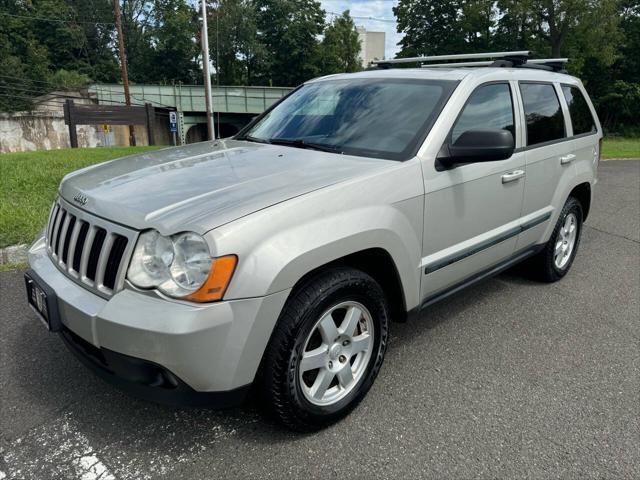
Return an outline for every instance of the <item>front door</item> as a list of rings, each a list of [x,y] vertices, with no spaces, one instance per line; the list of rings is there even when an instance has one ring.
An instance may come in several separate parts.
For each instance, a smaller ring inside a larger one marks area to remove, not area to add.
[[[514,255],[523,199],[525,180],[525,153],[517,150],[508,160],[468,164],[439,172],[434,168],[425,168],[425,216],[423,240],[422,277],[421,285],[423,305],[450,288]],[[465,130],[491,128],[507,129],[516,137],[516,148],[521,145],[519,125],[516,121],[514,102],[516,85],[508,82],[491,82],[477,87],[470,96],[445,141],[454,142]]]

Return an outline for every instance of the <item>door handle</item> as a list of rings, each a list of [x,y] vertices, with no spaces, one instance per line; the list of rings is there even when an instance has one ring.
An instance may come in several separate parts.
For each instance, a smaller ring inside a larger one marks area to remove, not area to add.
[[[574,154],[567,154],[569,155],[561,156],[560,158],[560,162],[562,165],[567,164],[573,161],[576,157],[576,155]]]
[[[515,171],[502,175],[502,184],[507,183],[518,180],[519,179],[525,176],[525,171],[521,170],[515,170]]]

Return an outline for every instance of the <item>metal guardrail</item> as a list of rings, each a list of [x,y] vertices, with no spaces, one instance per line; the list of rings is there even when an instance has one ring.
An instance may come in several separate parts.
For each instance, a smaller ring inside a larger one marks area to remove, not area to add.
[[[214,112],[225,113],[238,113],[257,114],[261,113],[293,89],[286,87],[221,86],[212,88],[213,107]],[[163,85],[141,84],[139,85],[130,85],[131,104],[136,105],[143,105],[150,102],[153,106],[176,109],[186,112],[206,112],[204,86],[198,85]],[[94,84],[89,87],[89,92],[96,97],[100,104],[111,105],[120,105],[125,104],[123,86],[118,84]]]

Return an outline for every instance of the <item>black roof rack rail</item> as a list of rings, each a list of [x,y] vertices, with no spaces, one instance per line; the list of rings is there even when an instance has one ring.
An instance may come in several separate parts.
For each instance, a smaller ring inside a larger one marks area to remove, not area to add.
[[[568,62],[568,58],[530,59],[531,51],[510,51],[508,52],[498,52],[463,54],[430,56],[402,58],[386,60],[377,60],[372,62],[373,68],[392,68],[396,65],[410,63],[420,63],[423,68],[446,68],[469,67],[486,67],[527,68],[566,73],[565,66]],[[479,61],[467,61],[476,59],[490,59]],[[451,60],[463,60],[458,62],[448,62]],[[442,62],[440,63],[428,63],[430,62]]]

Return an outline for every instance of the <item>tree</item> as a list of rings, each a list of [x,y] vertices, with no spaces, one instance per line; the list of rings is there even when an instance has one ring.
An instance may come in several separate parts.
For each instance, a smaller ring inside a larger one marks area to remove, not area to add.
[[[465,52],[483,52],[490,51],[493,46],[493,33],[496,23],[497,10],[494,6],[494,0],[468,0],[461,3],[462,7],[459,13],[459,20],[465,45],[463,48]]]
[[[151,68],[147,75],[155,82],[167,83],[173,81],[192,83],[200,78],[200,70],[197,60],[200,53],[200,49],[196,39],[199,33],[198,14],[194,7],[185,0],[156,0],[151,15],[152,24],[149,29],[152,53],[150,54]]]
[[[464,47],[464,37],[462,27],[458,20],[462,5],[462,0],[443,1],[439,0],[400,0],[397,6],[392,7],[394,14],[397,18],[397,32],[405,34],[398,45],[402,48],[397,57],[408,57],[443,54],[460,53]]]
[[[153,53],[151,33],[152,25],[152,5],[145,0],[121,0],[121,6],[123,35],[128,68],[129,79],[133,82],[147,82],[153,80],[150,75],[153,59]],[[118,56],[117,47],[113,53]]]
[[[116,78],[117,65],[110,46],[113,25],[109,13],[111,8],[108,0],[88,0],[83,2],[70,0],[43,0],[28,2],[16,0],[0,0],[0,90],[0,110],[19,110],[31,108],[31,98],[59,88],[69,88],[86,84],[89,80],[112,81]]]
[[[326,28],[322,42],[321,67],[322,74],[328,74],[359,71],[361,67],[359,56],[360,48],[360,42],[357,30],[348,10],[338,17]]]
[[[320,71],[318,64],[319,53],[318,48],[319,44],[318,37],[323,33],[325,13],[317,0],[255,0],[256,15],[259,41],[264,46],[265,60],[256,73],[254,77],[259,83],[283,86],[295,86],[318,75]]]
[[[551,57],[560,57],[568,51],[566,47],[572,44],[576,48],[596,52],[601,57],[606,57],[608,64],[612,63],[615,49],[613,45],[617,42],[617,26],[619,18],[616,14],[617,0],[531,0],[530,8],[537,14],[537,35],[547,42]]]
[[[211,58],[216,70],[219,82],[224,85],[240,85],[252,83],[254,70],[258,69],[264,55],[264,49],[258,40],[256,13],[253,3],[249,0],[222,0],[215,3],[209,10],[209,42],[212,54]]]

